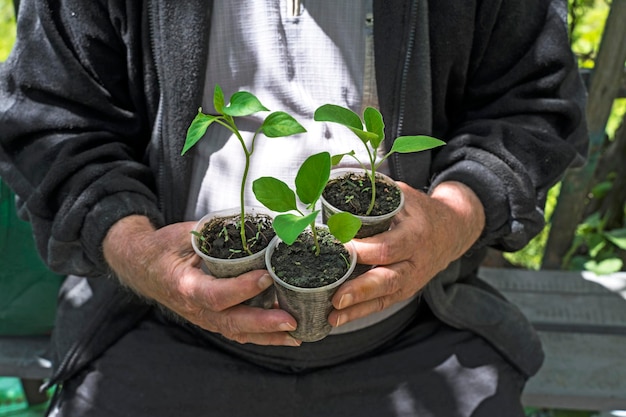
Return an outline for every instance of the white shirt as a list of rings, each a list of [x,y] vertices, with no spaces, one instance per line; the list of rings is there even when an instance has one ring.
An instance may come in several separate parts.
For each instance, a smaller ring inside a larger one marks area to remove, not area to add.
[[[373,27],[372,0],[306,0],[302,3],[296,0],[273,0],[257,1],[231,0],[214,2],[203,106],[203,112],[214,114],[213,91],[217,83],[222,88],[226,101],[235,92],[244,90],[253,93],[267,109],[286,111],[294,117],[307,129],[307,133],[283,138],[257,137],[245,192],[246,205],[261,206],[251,191],[252,180],[264,176],[272,176],[282,180],[292,187],[297,169],[309,155],[323,151],[338,154],[354,150],[361,161],[366,163],[368,159],[364,144],[344,126],[313,121],[313,113],[320,105],[331,103],[348,107],[360,115],[366,106],[377,107],[373,54]],[[194,166],[190,196],[187,206],[187,219],[196,220],[210,212],[239,206],[240,187],[244,164],[244,155],[240,143],[226,128],[213,124],[194,149]],[[407,300],[383,311],[334,329],[331,334],[353,331],[384,319],[412,301]],[[268,113],[260,113],[236,122],[248,146],[254,132]],[[341,166],[359,166],[353,158],[343,158]],[[387,165],[383,164],[378,170],[387,174]]]

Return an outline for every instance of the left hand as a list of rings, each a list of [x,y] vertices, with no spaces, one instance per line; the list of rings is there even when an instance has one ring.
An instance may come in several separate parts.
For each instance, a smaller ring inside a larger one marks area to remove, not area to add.
[[[377,266],[356,278],[343,284],[333,297],[334,310],[329,317],[330,325],[337,326],[385,309],[393,304],[409,298],[422,289],[434,276],[467,251],[480,236],[485,224],[483,206],[474,192],[464,184],[457,182],[445,182],[440,184],[428,195],[418,191],[404,183],[398,182],[405,195],[405,206],[395,219],[390,230],[371,237],[354,240],[359,263]]]

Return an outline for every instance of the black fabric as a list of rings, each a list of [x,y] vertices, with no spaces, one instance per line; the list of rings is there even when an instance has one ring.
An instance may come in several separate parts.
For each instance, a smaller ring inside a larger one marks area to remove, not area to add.
[[[396,338],[412,323],[417,319],[421,320],[432,315],[426,304],[418,298],[390,317],[378,323],[356,331],[344,334],[332,335],[314,343],[303,343],[298,349],[282,346],[261,346],[250,344],[240,344],[192,325],[186,325],[190,332],[209,344],[255,364],[273,371],[291,373],[305,372],[322,368],[339,365],[345,362],[377,352]],[[167,321],[167,314],[162,318]]]
[[[456,331],[431,318],[423,316],[376,353],[332,367],[297,373],[273,372],[220,350],[178,326],[168,324],[155,316],[150,316],[72,380],[65,384],[52,414],[56,417],[194,417],[199,416],[216,417],[259,416],[290,417],[379,417],[383,416],[414,417],[520,417],[524,415],[519,399],[525,381],[523,377],[494,351],[485,341],[469,332]]]

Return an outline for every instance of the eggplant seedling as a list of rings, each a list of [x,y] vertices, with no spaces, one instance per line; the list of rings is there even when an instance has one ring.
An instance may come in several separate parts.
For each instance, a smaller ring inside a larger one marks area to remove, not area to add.
[[[253,191],[256,197],[264,206],[273,211],[281,213],[274,218],[273,227],[280,239],[288,245],[293,244],[301,233],[309,226],[313,236],[315,254],[319,256],[320,248],[315,225],[316,218],[320,211],[314,209],[330,177],[331,157],[328,152],[322,152],[308,157],[300,167],[295,179],[295,192],[284,182],[273,177],[263,177],[256,179],[253,183]],[[342,212],[333,215],[327,221],[329,232],[342,243],[350,241],[356,234],[361,226],[361,221],[350,213]],[[307,213],[298,208],[297,199],[306,206]]]
[[[379,110],[368,106],[364,111],[362,118],[350,109],[341,106],[330,104],[325,104],[316,109],[314,116],[315,121],[336,123],[344,126],[351,130],[362,142],[366,148],[369,160],[369,167],[356,157],[354,150],[347,153],[332,156],[332,165],[337,165],[344,156],[352,156],[366,172],[371,184],[371,200],[365,215],[370,215],[374,207],[376,196],[376,171],[385,160],[395,153],[409,153],[427,150],[442,146],[445,142],[430,136],[423,135],[409,136],[401,136],[395,139],[390,150],[376,163],[376,158],[379,147],[385,138],[383,117]]]
[[[255,132],[248,147],[235,122],[236,118],[249,116],[259,112],[265,112],[269,111],[259,100],[255,95],[245,91],[234,92],[227,105],[220,85],[215,85],[213,102],[217,115],[203,113],[201,107],[189,127],[181,156],[189,151],[205,134],[210,125],[215,123],[224,127],[232,132],[240,143],[245,157],[245,161],[240,190],[240,232],[244,251],[251,254],[246,237],[244,224],[245,220],[245,186],[250,166],[250,162],[254,149],[255,140],[261,133],[270,138],[284,137],[306,132],[305,128],[290,115],[285,112],[277,111],[270,113]]]

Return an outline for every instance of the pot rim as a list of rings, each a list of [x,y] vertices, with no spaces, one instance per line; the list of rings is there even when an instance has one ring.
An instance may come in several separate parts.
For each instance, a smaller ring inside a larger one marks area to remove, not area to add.
[[[263,257],[269,246],[269,244],[260,251],[253,254],[237,258],[227,259],[210,256],[201,251],[197,243],[197,236],[191,233],[191,240],[192,246],[196,254],[204,260],[215,263],[230,264],[236,264],[244,261],[248,262],[253,259]],[[208,220],[218,217],[226,217],[235,216],[240,214],[240,207],[233,207],[231,208],[219,210],[208,213],[198,220],[192,231],[199,232]],[[274,213],[266,208],[257,206],[245,206],[245,214],[262,214],[267,215],[272,218],[274,217]]]
[[[347,280],[355,269],[357,262],[357,256],[356,249],[352,241],[350,241],[344,244],[350,255],[350,264],[347,272],[338,280],[331,284],[319,287],[308,288],[295,286],[287,283],[278,277],[273,270],[271,261],[271,257],[278,244],[284,242],[276,235],[270,242],[265,253],[265,257],[266,267],[270,275],[277,284],[296,292],[309,293],[319,292],[321,290],[326,291],[339,286]],[[316,228],[327,228],[327,226],[319,223]]]
[[[376,177],[381,179],[397,188],[400,193],[400,201],[397,208],[392,211],[385,214],[375,216],[355,215],[364,223],[373,223],[391,218],[401,211],[405,203],[405,196],[403,191],[399,187],[394,179],[384,173],[376,172]],[[347,173],[367,173],[372,171],[357,167],[353,167],[351,168],[336,168],[332,169],[329,181],[333,179],[338,178]],[[320,199],[321,203],[336,212],[343,212],[328,202],[324,197],[322,192]]]

